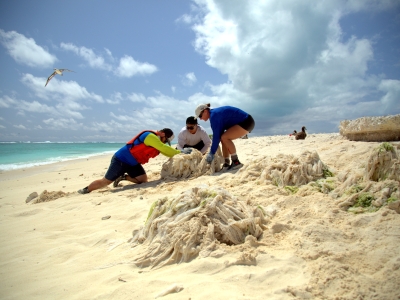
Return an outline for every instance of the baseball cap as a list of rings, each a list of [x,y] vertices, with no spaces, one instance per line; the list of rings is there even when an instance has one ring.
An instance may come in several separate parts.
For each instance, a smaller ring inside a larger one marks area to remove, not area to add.
[[[210,104],[200,104],[200,106],[199,104],[195,110],[195,117],[196,119],[199,118],[200,115],[202,111],[210,107]]]

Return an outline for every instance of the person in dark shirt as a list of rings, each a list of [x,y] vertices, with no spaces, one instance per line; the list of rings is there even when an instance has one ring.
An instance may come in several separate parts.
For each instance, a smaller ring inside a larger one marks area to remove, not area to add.
[[[218,148],[220,141],[222,144],[222,151],[225,159],[224,168],[231,169],[241,168],[243,165],[239,160],[233,140],[241,137],[249,133],[254,129],[255,123],[251,115],[244,111],[238,108],[230,106],[224,106],[212,109],[210,108],[210,104],[200,104],[195,111],[195,116],[204,121],[210,120],[210,123],[213,133],[212,143],[210,151],[207,156],[207,162],[211,163]],[[233,162],[230,165],[230,156]]]

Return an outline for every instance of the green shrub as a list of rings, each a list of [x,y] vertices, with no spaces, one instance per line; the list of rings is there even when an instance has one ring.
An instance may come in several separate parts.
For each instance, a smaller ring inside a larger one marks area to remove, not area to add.
[[[367,193],[361,193],[357,199],[355,204],[354,207],[370,207],[372,202],[375,198],[374,197],[371,193],[365,192]]]
[[[295,186],[285,186],[284,189],[290,193],[293,194],[297,193],[299,189],[299,187]]]

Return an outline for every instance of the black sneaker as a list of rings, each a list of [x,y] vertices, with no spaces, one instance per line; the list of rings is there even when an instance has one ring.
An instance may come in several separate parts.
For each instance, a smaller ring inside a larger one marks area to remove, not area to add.
[[[229,164],[225,162],[223,166],[221,167],[223,168],[227,168],[231,166]]]
[[[90,193],[88,189],[88,187],[84,187],[86,188],[83,188],[77,191],[79,192],[77,193],[84,194]]]
[[[227,170],[232,170],[241,168],[244,165],[238,160],[234,161],[233,160],[230,166],[229,166]]]
[[[125,176],[126,176],[125,174],[121,176],[116,179],[113,183],[113,187],[117,187],[119,183],[123,180],[125,180]]]

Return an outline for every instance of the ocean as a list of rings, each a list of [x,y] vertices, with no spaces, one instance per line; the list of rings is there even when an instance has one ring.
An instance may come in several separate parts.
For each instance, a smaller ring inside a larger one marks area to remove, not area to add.
[[[5,171],[10,170],[21,169],[58,162],[90,157],[105,154],[111,154],[115,152],[126,143],[81,143],[61,142],[57,143],[49,142],[0,142],[0,171]]]

